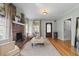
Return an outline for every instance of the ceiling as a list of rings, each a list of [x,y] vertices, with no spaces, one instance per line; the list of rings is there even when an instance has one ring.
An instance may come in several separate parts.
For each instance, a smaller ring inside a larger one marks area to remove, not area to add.
[[[22,9],[22,10],[25,15],[25,17],[29,18],[30,19],[49,19],[56,20],[63,16],[64,14],[65,13],[76,6],[79,5],[78,3],[14,3],[15,6],[21,9]],[[46,15],[41,14],[40,11],[41,8],[47,8],[48,10],[48,14]]]

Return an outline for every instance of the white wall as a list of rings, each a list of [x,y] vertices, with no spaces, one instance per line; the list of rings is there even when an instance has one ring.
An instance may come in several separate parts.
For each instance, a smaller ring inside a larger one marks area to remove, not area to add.
[[[54,23],[54,32],[57,32],[57,21],[52,23]]]
[[[41,35],[44,37],[46,37],[46,23],[50,23],[51,21],[52,25],[52,35],[54,31],[54,21],[52,20],[41,20]],[[53,38],[53,35],[52,36]]]
[[[64,15],[61,19],[57,21],[57,29],[59,38],[58,36],[58,38],[62,40],[64,40],[64,20],[71,18],[71,40],[72,38],[71,43],[73,47],[74,45],[75,40],[74,42],[75,39],[75,32],[76,26],[75,28],[76,24],[76,17],[79,17],[79,6],[76,7],[72,9],[66,13]]]
[[[64,24],[63,20],[58,20],[57,22],[57,26],[58,38],[62,40],[64,39],[63,32],[64,31],[63,28],[63,22]]]

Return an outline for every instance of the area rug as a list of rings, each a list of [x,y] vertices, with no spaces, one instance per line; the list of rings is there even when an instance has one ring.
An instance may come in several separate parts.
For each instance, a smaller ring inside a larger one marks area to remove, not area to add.
[[[45,41],[45,45],[39,45],[33,46],[31,45],[31,41],[30,41],[26,44],[25,44],[23,49],[22,49],[20,54],[22,55],[20,56],[61,56],[59,52],[58,52],[54,46],[51,46],[53,45],[49,42],[50,41],[46,39]]]

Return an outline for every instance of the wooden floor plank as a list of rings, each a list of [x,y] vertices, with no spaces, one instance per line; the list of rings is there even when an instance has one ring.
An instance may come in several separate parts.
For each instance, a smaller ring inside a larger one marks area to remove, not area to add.
[[[58,50],[61,55],[66,56],[78,56],[77,52],[75,48],[70,45],[72,44],[67,42],[61,41],[63,40],[49,38],[50,43]]]

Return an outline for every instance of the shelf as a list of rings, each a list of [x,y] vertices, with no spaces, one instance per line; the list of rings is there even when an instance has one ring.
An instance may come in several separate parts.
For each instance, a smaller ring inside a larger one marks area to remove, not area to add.
[[[13,23],[21,25],[26,25],[24,24],[19,22],[13,21]]]

